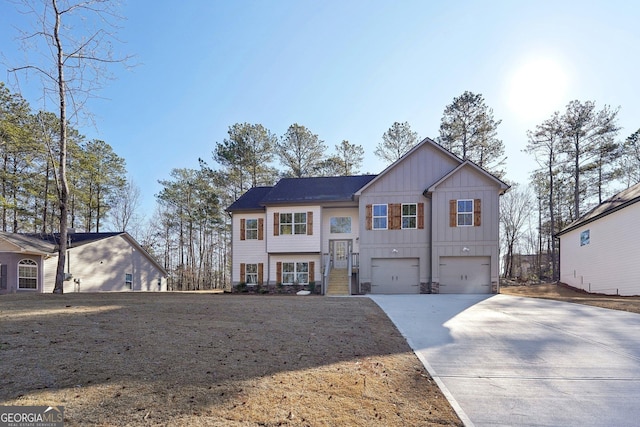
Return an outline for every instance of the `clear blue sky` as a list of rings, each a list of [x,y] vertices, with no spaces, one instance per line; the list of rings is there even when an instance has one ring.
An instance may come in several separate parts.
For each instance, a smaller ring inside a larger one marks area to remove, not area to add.
[[[507,180],[526,183],[534,160],[521,152],[527,141],[526,132],[574,99],[595,101],[598,108],[620,106],[621,141],[640,127],[640,6],[634,1],[362,1],[356,0],[234,1],[193,0],[182,2],[129,0],[119,9],[125,18],[118,37],[126,43],[116,49],[136,56],[137,67],[127,70],[117,65],[110,69],[115,77],[88,107],[95,114],[96,126],[82,125],[80,131],[89,138],[105,139],[126,162],[130,176],[141,189],[147,216],[151,215],[160,188],[156,181],[168,178],[171,168],[198,168],[198,157],[210,161],[215,144],[227,137],[227,128],[237,122],[259,123],[281,136],[293,122],[306,126],[331,148],[345,139],[365,147],[366,155],[362,172],[379,173],[385,166],[372,153],[393,121],[408,122],[420,137],[436,138],[444,107],[466,90],[482,94],[496,119],[503,120],[497,131],[507,148]],[[0,51],[9,65],[19,65],[22,58],[15,28],[28,25],[11,2],[0,2]],[[39,108],[37,79],[21,82],[22,93],[34,108]],[[0,65],[0,79],[8,81],[5,64]]]

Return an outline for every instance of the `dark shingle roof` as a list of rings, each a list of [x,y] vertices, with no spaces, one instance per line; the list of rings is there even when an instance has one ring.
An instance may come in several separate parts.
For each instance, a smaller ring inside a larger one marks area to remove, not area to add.
[[[87,233],[79,232],[81,233],[69,232],[68,235],[68,239],[69,247],[74,247],[122,234],[122,232],[107,232]],[[32,238],[39,239],[54,245],[59,245],[60,233],[41,234],[33,233],[23,233],[23,235]]]
[[[0,237],[14,244],[27,251],[41,253],[53,253],[58,249],[60,233],[49,233],[45,234],[37,233],[15,233],[1,232]],[[103,232],[101,233],[68,233],[69,245],[70,248],[78,246],[122,234],[122,232]]]
[[[372,180],[377,175],[362,175],[358,176],[321,177],[303,178],[283,178],[273,187],[254,187],[245,193],[226,209],[229,212],[256,210],[264,210],[264,206],[276,204],[307,203],[333,202],[340,201],[351,201],[355,192]]]
[[[264,206],[261,205],[262,199],[270,192],[273,187],[253,187],[246,192],[226,209],[227,212],[242,211],[264,210]]]
[[[289,178],[281,179],[266,196],[262,201],[264,205],[273,204],[306,203],[336,201],[349,201],[353,199],[354,193],[373,179],[377,175],[364,175],[360,176],[319,177],[307,178]]]
[[[603,202],[577,220],[570,224],[556,235],[564,234],[581,226],[596,220],[619,210],[625,207],[640,201],[640,183],[639,183],[617,194]]]

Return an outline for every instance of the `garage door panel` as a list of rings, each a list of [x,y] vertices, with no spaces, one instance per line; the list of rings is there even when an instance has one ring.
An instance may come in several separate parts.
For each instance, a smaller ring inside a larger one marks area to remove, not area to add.
[[[381,294],[415,294],[419,293],[419,260],[416,258],[404,258],[400,259],[372,259],[372,293]]]
[[[490,257],[442,257],[440,260],[440,293],[465,293],[482,294],[491,292],[490,273]]]

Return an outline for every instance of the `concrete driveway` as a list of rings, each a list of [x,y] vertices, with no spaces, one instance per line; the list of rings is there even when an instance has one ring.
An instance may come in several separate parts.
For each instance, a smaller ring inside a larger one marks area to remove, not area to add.
[[[640,426],[640,315],[635,314],[555,301],[499,295],[371,295],[371,299],[381,307],[395,324],[441,388],[467,426]]]

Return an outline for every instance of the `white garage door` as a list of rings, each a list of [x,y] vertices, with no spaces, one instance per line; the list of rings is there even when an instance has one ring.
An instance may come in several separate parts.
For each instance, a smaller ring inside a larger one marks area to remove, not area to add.
[[[372,293],[379,294],[416,294],[420,292],[419,279],[419,262],[418,258],[403,258],[401,259],[372,259]]]
[[[482,294],[491,292],[490,271],[490,257],[440,257],[440,293],[465,293]]]

